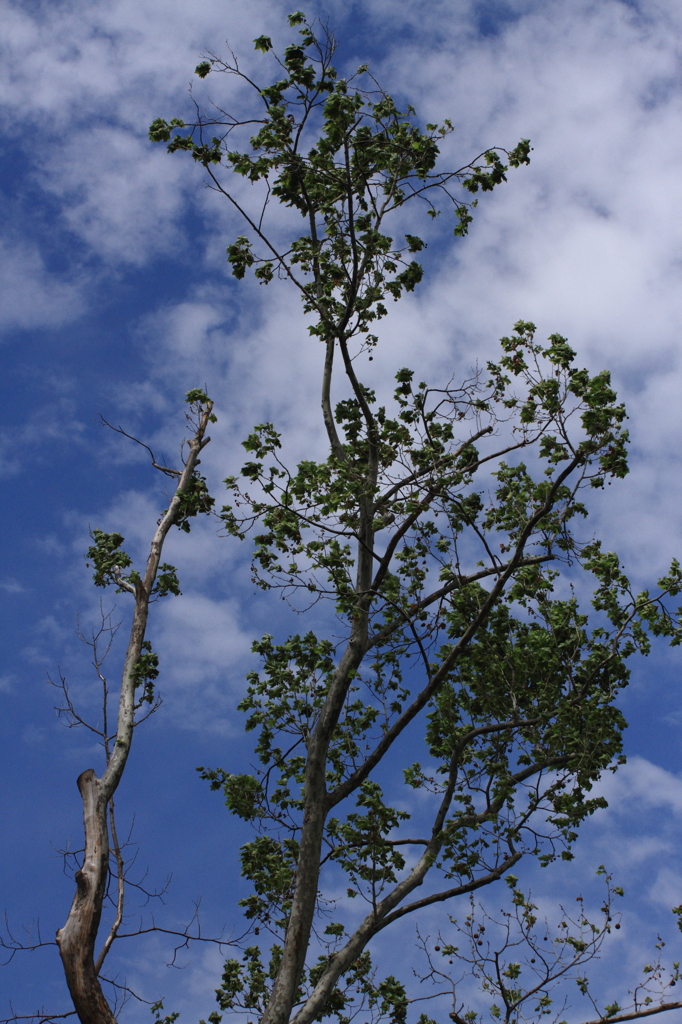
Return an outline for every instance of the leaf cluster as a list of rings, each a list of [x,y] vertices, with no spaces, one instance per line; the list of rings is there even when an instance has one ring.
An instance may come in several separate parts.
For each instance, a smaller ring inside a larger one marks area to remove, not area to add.
[[[328,32],[318,37],[300,11],[289,24],[299,27],[299,38],[277,56],[267,35],[255,39],[255,49],[274,62],[276,78],[268,85],[257,85],[241,72],[234,58],[230,63],[212,55],[197,66],[196,74],[204,80],[211,72],[237,76],[255,89],[263,114],[242,120],[220,109],[218,115],[200,114],[197,121],[155,119],[148,132],[153,142],[166,142],[169,152],[185,151],[208,169],[212,184],[243,214],[249,230],[227,246],[227,258],[235,277],[241,279],[253,267],[257,281],[268,284],[277,273],[293,280],[301,290],[305,310],[316,315],[309,332],[322,339],[359,334],[370,347],[377,343],[372,326],[386,314],[386,302],[414,289],[422,277],[422,265],[408,257],[426,247],[423,238],[407,233],[398,245],[382,226],[388,217],[411,199],[420,199],[431,218],[440,214],[431,193],[455,213],[455,235],[466,235],[477,200],[467,201],[452,187],[460,185],[468,195],[490,191],[506,179],[507,169],[529,163],[530,142],[523,139],[513,150],[491,149],[458,170],[438,171],[439,142],[454,130],[452,123],[419,125],[412,107],[402,112],[378,86],[365,65],[349,78],[340,78],[332,62],[335,44]],[[301,214],[308,230],[291,241],[285,252],[273,244],[265,231],[264,216],[271,199]],[[262,212],[249,213],[219,173],[222,167],[266,189]],[[256,124],[258,129],[240,149],[234,147],[235,134]],[[252,248],[258,243],[266,246],[260,256]],[[220,130],[209,139],[206,132]]]
[[[313,1019],[319,1021],[334,1018],[341,1024],[349,1024],[360,1012],[372,1024],[388,1021],[392,1024],[405,1024],[409,1001],[404,984],[390,974],[379,982],[369,953],[365,950],[342,976],[323,1007]],[[263,1013],[281,962],[282,947],[276,943],[270,948],[267,963],[258,945],[245,948],[242,959],[230,958],[225,965],[220,988],[215,992],[221,1010],[255,1010],[259,1015]],[[343,925],[331,924],[325,929],[325,935],[336,937],[326,943],[327,949],[308,970],[296,994],[296,1007],[303,1005],[333,954],[337,939],[344,934]]]

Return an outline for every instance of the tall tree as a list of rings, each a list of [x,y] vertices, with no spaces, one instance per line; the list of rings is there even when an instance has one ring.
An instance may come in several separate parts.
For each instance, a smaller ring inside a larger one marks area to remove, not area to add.
[[[624,414],[605,371],[594,376],[574,365],[575,354],[559,334],[540,346],[532,323],[519,322],[502,342],[502,358],[463,383],[432,388],[400,367],[391,403],[381,404],[357,368],[378,342],[375,325],[387,313],[385,302],[415,288],[423,269],[411,256],[425,247],[422,237],[404,233],[404,210],[417,199],[434,218],[441,203],[455,214],[455,234],[465,235],[476,202],[461,198],[497,187],[509,168],[530,162],[528,139],[510,151],[491,149],[458,170],[440,170],[438,144],[453,124],[419,126],[411,106],[402,112],[363,66],[346,80],[332,67],[333,38],[317,36],[300,11],[288,17],[301,34],[275,61],[276,80],[262,88],[230,62],[209,53],[195,73],[233,75],[255,88],[261,116],[198,115],[194,122],[155,120],[149,136],[193,155],[248,227],[226,250],[236,278],[251,268],[262,283],[285,277],[300,291],[310,334],[323,345],[321,402],[330,455],[289,469],[274,425],[260,424],[244,444],[251,460],[226,483],[234,498],[220,513],[228,532],[239,537],[256,526],[254,564],[258,585],[304,603],[331,602],[329,634],[304,633],[277,644],[269,634],[254,645],[264,668],[251,676],[242,709],[257,737],[261,770],[253,776],[208,768],[204,773],[234,813],[252,822],[259,835],[242,849],[243,871],[255,890],[243,903],[247,920],[277,937],[266,966],[257,945],[247,948],[243,962],[229,960],[219,996],[221,1007],[254,1007],[265,1024],[305,1023],[348,1009],[348,979],[363,988],[363,954],[374,935],[425,906],[454,900],[499,880],[524,857],[569,858],[578,825],[605,801],[587,795],[602,771],[621,762],[622,717],[614,700],[628,679],[626,658],[649,647],[648,633],[682,634],[663,600],[681,587],[677,562],[654,594],[634,595],[615,555],[603,553],[598,542],[581,545],[571,533],[572,518],[587,514],[578,493],[626,473]],[[411,828],[408,814],[386,804],[380,782],[400,770],[408,787],[432,793],[430,824]],[[344,873],[349,897],[365,901],[359,923],[327,925],[327,944],[314,932],[327,885],[336,886]],[[560,573],[580,566],[597,576],[593,626],[574,599],[554,597]],[[301,214],[305,231],[285,241],[267,226],[270,197]],[[224,170],[263,187],[260,207],[245,206]],[[429,770],[412,761],[415,722],[421,721]],[[335,361],[340,358],[346,398],[332,402]],[[239,148],[240,128],[260,124],[247,146]],[[265,55],[274,50],[269,36],[254,41]],[[399,984],[392,1005],[406,997]]]

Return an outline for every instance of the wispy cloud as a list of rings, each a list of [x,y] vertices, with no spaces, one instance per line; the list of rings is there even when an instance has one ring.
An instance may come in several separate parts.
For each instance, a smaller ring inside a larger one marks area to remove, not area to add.
[[[6,579],[0,579],[0,588],[9,594],[16,594],[23,593],[27,590],[21,583],[14,579],[4,578]]]
[[[85,307],[80,283],[69,282],[48,271],[37,245],[28,240],[13,236],[0,239],[0,333],[15,329],[58,328],[79,318]]]

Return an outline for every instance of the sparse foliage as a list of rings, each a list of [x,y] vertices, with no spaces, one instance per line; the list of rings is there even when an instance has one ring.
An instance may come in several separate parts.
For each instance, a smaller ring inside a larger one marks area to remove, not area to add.
[[[658,937],[654,962],[643,966],[642,979],[628,994],[628,1005],[607,1004],[600,1009],[584,966],[598,956],[605,939],[614,930],[620,929],[621,916],[614,904],[624,895],[601,864],[597,872],[605,881],[605,894],[597,915],[587,909],[583,895],[576,896],[576,910],[570,913],[562,906],[557,907],[558,921],[554,927],[538,917],[538,907],[518,885],[518,879],[509,873],[505,879],[511,893],[511,908],[493,916],[471,896],[469,911],[461,924],[451,918],[449,933],[455,932],[456,946],[441,934],[434,942],[422,938],[420,943],[429,970],[419,980],[430,980],[452,996],[451,1019],[457,1024],[474,1024],[478,1020],[503,1021],[507,1024],[546,1019],[548,1023],[560,1021],[569,1009],[569,982],[589,1004],[596,1021],[625,1021],[645,1014],[679,1007],[678,1002],[670,999],[670,991],[680,979],[679,963],[675,961],[667,972],[661,964],[661,954],[665,943]],[[450,967],[456,963],[461,978],[463,964],[465,975],[463,988],[470,993],[473,982],[487,1004],[486,1011],[467,1010],[460,1000]]]

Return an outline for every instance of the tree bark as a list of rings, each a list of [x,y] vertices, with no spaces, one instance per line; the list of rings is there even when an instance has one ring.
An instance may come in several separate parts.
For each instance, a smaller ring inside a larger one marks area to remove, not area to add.
[[[107,803],[102,793],[99,779],[92,768],[81,773],[77,781],[83,802],[85,839],[85,851],[82,865],[75,877],[77,888],[66,924],[57,933],[57,940],[70,994],[81,1024],[116,1024],[116,1020],[102,991],[95,964],[94,953],[108,874],[109,847],[106,815]]]

